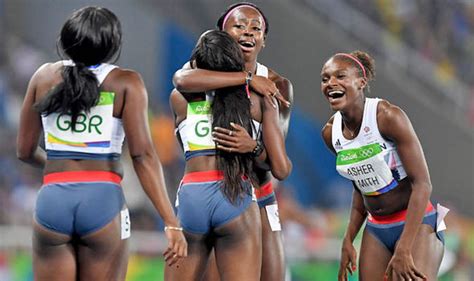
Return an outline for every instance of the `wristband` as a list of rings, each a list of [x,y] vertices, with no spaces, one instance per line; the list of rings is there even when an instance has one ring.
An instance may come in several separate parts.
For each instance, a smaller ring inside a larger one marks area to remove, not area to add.
[[[245,86],[246,93],[248,98],[250,99],[250,82],[251,82],[253,77],[253,73],[249,71],[247,73],[246,71]]]
[[[164,227],[164,231],[171,230],[179,231],[183,231],[183,228],[182,227],[166,226]]]
[[[257,141],[257,144],[251,153],[253,157],[257,157],[261,155],[264,149],[264,148],[263,144],[259,141]]]
[[[248,85],[249,85],[252,80],[253,76],[253,73],[251,71],[247,71],[249,72],[246,72],[245,84]]]

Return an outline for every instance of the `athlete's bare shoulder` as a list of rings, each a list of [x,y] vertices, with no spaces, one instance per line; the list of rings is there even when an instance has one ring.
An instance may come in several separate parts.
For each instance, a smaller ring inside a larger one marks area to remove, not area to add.
[[[117,93],[124,92],[122,93],[133,92],[139,92],[146,93],[145,86],[144,82],[140,73],[134,70],[117,67],[113,70],[109,74],[103,84],[103,87],[113,89]]]
[[[407,129],[409,124],[410,126],[410,122],[406,114],[400,107],[382,99],[378,104],[377,109],[377,123],[380,131],[382,135],[390,137],[393,135],[393,130],[398,127],[402,129],[406,127]]]
[[[33,76],[34,80],[35,78],[38,83],[50,83],[57,80],[61,80],[61,72],[63,68],[64,65],[62,61],[59,61],[55,62],[49,62],[44,64],[39,67]]]
[[[285,77],[282,76],[272,69],[268,68],[269,73],[269,77],[268,78],[274,82],[279,90],[282,96],[291,103],[293,103],[293,87],[291,81]]]
[[[321,133],[322,135],[322,137],[326,145],[329,149],[335,153],[335,151],[332,145],[332,130],[334,118],[334,116],[332,116],[327,122],[322,129]]]

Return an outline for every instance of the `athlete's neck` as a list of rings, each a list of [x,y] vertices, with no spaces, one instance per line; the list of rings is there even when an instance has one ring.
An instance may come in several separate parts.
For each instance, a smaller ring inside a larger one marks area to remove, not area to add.
[[[358,103],[354,105],[354,106],[343,111],[341,111],[341,113],[344,124],[352,133],[353,134],[357,132],[361,125],[363,117],[365,104],[365,97],[364,97],[361,103]]]
[[[246,62],[245,65],[245,70],[248,71],[252,72],[254,75],[256,72],[257,66],[257,62],[255,61],[249,61],[251,62]]]

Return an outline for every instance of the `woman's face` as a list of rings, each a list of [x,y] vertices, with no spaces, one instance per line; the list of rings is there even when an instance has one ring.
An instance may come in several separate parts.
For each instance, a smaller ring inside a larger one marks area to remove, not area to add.
[[[323,94],[329,102],[331,107],[334,111],[343,110],[349,106],[354,105],[355,102],[358,101],[363,92],[362,90],[365,85],[365,79],[359,76],[359,69],[351,63],[346,60],[337,57],[333,57],[326,62],[321,71],[321,90]]]
[[[248,7],[241,7],[232,11],[224,25],[223,30],[232,36],[238,43],[244,55],[245,61],[251,61],[256,60],[258,54],[264,46],[265,35],[264,34],[265,23],[263,17],[256,9]]]

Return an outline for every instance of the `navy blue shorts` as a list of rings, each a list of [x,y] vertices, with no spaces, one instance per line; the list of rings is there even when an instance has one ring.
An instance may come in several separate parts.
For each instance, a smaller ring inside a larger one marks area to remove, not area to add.
[[[207,234],[213,229],[226,224],[243,213],[249,207],[252,202],[252,187],[250,182],[243,180],[244,184],[248,185],[249,192],[238,199],[233,203],[229,201],[222,191],[223,179],[223,174],[219,171],[206,171],[202,172],[197,172],[189,173],[184,176],[177,193],[177,197],[176,204],[178,217],[182,226],[187,232],[199,234]]]
[[[395,249],[396,244],[400,237],[405,224],[406,210],[404,210],[394,214],[385,216],[375,216],[369,215],[367,220],[366,229],[378,240],[393,254]],[[437,212],[430,201],[425,211],[425,215],[421,224],[431,225],[439,240],[444,243],[444,231],[438,232],[437,229]]]
[[[121,178],[117,174],[103,171],[70,171],[64,172],[53,173],[45,175],[43,185],[39,191],[36,203],[35,216],[36,221],[41,225],[53,231],[72,236],[77,236],[81,237],[94,232],[100,229],[112,221],[120,212],[125,205],[125,201],[122,189],[120,185]]]
[[[256,189],[255,188],[255,193],[259,207],[259,208],[263,208],[268,205],[271,205],[276,203],[276,196],[273,187],[272,181],[269,181],[269,182],[263,185]]]

